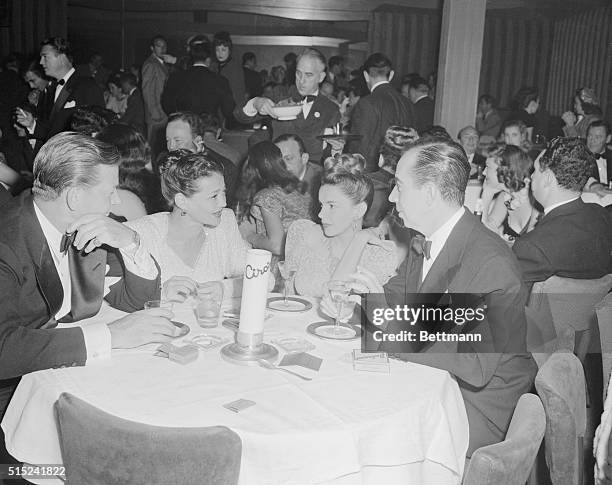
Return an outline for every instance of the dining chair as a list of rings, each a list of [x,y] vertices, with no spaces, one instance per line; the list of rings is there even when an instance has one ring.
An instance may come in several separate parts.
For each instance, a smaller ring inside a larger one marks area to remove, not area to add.
[[[612,288],[612,273],[597,279],[575,279],[553,276],[542,282],[537,282],[533,286],[526,309],[526,314],[528,326],[527,335],[527,347],[530,352],[540,354],[534,356],[539,367],[545,362],[546,358],[556,350],[567,348],[571,350],[579,357],[580,361],[584,363],[593,331],[596,327],[595,307],[600,301]]]
[[[553,485],[582,485],[583,473],[583,443],[586,430],[586,404],[585,381],[583,368],[577,357],[568,351],[559,351],[552,354],[537,373],[535,381],[536,390],[543,404],[546,416],[546,428],[544,441],[545,447],[545,456]]]
[[[525,485],[528,479],[536,458],[546,427],[546,419],[545,412],[539,397],[533,394],[523,394],[517,404],[504,441],[477,449],[472,455],[461,485]]]
[[[602,301],[596,305],[596,313],[599,330],[602,356],[603,378],[603,383],[608,383],[610,379],[610,374],[612,367],[612,293],[608,293]],[[604,385],[604,401],[606,398],[606,394],[608,386]]]
[[[63,460],[66,470],[66,485],[165,485],[169,484],[198,485],[205,483],[211,485],[229,485],[237,483],[240,469],[242,443],[239,436],[228,428],[220,426],[197,428],[161,427],[134,422],[111,415],[68,393],[62,393],[54,407]]]

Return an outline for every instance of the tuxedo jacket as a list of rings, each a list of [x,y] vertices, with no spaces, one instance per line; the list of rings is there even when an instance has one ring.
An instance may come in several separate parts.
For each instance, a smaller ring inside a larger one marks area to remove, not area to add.
[[[315,163],[320,163],[322,155],[323,141],[316,136],[323,135],[325,128],[333,128],[340,120],[340,114],[338,106],[333,102],[320,93],[313,102],[307,118],[305,119],[301,111],[295,120],[291,120],[283,121],[274,119],[271,121],[272,135],[272,139],[284,134],[298,134],[304,143],[306,151],[309,155],[311,161]],[[249,124],[264,118],[263,116],[257,115],[250,117],[245,114],[242,106],[237,106],[233,113],[236,120],[242,123]]]
[[[220,109],[226,118],[230,117],[235,106],[234,101],[228,80],[204,66],[193,66],[185,71],[176,71],[170,77],[163,92],[161,100],[163,109],[168,115],[178,111],[190,111],[197,114],[208,113],[217,116]]]
[[[127,109],[119,121],[122,123],[128,124],[137,129],[141,134],[146,135],[145,122],[145,116],[144,103],[141,91],[137,87],[128,98],[127,101]]]
[[[603,154],[606,161],[607,171],[607,181],[600,181],[599,173],[596,161],[592,166],[591,176],[599,182],[603,183],[607,185],[612,181],[612,150],[606,149]]]
[[[353,108],[351,115],[351,134],[360,135],[361,139],[348,142],[345,152],[351,153],[361,153],[366,159],[366,170],[369,172],[376,171],[378,164],[381,144],[383,143],[386,130],[393,125],[414,127],[417,120],[413,107],[409,100],[403,96],[389,83],[385,83],[376,87],[370,95],[362,97]]]
[[[169,69],[167,65],[159,61],[155,55],[151,54],[144,62],[141,69],[142,91],[145,109],[146,122],[148,126],[166,122],[166,115],[161,104],[161,99],[164,88],[169,76]]]
[[[55,93],[53,87],[55,83],[52,84],[45,96],[46,110],[50,104],[51,108],[46,117],[37,119],[36,126],[32,136],[38,140],[36,151],[50,138],[58,133],[69,130],[71,117],[77,107],[89,106],[93,105],[103,107],[105,106],[103,94],[96,82],[92,78],[78,77],[75,72],[66,82],[56,100],[53,101]]]
[[[429,129],[433,124],[435,103],[429,96],[422,98],[414,104],[414,108],[416,115],[416,131],[420,134],[425,130]]]
[[[3,229],[0,233],[0,344],[0,393],[14,383],[15,378],[34,371],[65,366],[84,365],[87,355],[82,331],[79,327],[58,329],[54,318],[63,301],[62,286],[49,248],[35,213],[32,195],[27,190],[3,207],[0,222]],[[123,277],[111,289],[105,299],[114,307],[124,311],[131,312],[142,309],[145,301],[159,298],[159,279],[147,280],[125,271],[118,251],[99,247],[87,255],[81,254],[81,266],[88,282],[82,290],[91,304],[99,310],[103,297],[105,275]],[[68,320],[76,321],[91,315],[84,315],[80,318],[71,311]],[[0,416],[3,411],[0,401]]]
[[[426,295],[428,300],[441,301],[453,294],[470,294],[474,304],[486,309],[486,318],[469,331],[485,336],[482,342],[436,343],[429,347],[415,346],[414,352],[401,354],[399,358],[446,370],[456,377],[466,405],[470,430],[469,457],[476,448],[503,440],[519,397],[531,388],[537,369],[531,355],[526,353],[526,323],[524,309],[528,294],[522,281],[518,262],[505,242],[497,235],[485,228],[477,218],[466,210],[454,228],[423,282],[421,282],[423,258],[412,249],[395,276],[384,287],[387,307],[410,305]],[[392,328],[406,329],[406,323],[391,323]]]
[[[602,207],[596,204],[585,203],[579,198],[574,201],[561,205],[542,217],[533,230],[517,239],[512,248],[519,260],[522,270],[524,281],[531,283],[545,280],[554,275],[562,277],[578,279],[597,279],[612,271],[611,257],[612,245],[612,220],[609,213]]]

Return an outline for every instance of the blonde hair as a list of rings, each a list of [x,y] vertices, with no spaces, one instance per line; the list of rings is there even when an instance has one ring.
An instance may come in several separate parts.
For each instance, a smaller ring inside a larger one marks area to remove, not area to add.
[[[365,158],[360,154],[338,154],[333,157],[328,157],[324,163],[324,174],[320,185],[331,185],[339,187],[346,196],[356,204],[365,202],[368,209],[372,202],[374,191],[373,185],[369,177],[363,173],[365,169],[366,163]]]

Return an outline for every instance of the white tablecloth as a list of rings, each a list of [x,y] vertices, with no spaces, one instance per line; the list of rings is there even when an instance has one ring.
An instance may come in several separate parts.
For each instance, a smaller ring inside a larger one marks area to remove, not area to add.
[[[297,367],[290,368],[314,379],[308,383],[283,372],[232,364],[222,360],[218,349],[200,352],[198,360],[188,365],[181,365],[152,355],[152,348],[113,352],[111,358],[85,366],[42,371],[27,375],[21,381],[2,422],[8,451],[21,461],[32,464],[60,464],[62,460],[52,406],[62,392],[69,392],[114,415],[152,425],[190,427],[225,425],[239,433],[243,444],[240,484],[310,484],[314,483],[432,485],[460,483],[468,441],[467,417],[457,382],[446,372],[415,364],[392,361],[389,374],[353,371],[350,352],[359,346],[359,340],[348,342],[328,342],[306,334],[306,324],[320,319],[315,309],[300,315],[276,313],[266,321],[266,341],[283,336],[306,336],[316,347],[311,353],[324,359],[319,372]],[[188,338],[206,331],[196,325],[190,307],[183,305],[175,310],[175,319],[190,324],[191,332]],[[221,405],[241,398],[253,400],[257,404],[237,414],[227,410]],[[112,320],[118,312],[108,308],[92,320]],[[224,327],[209,332],[231,339],[233,334]],[[51,485],[51,480],[39,482]]]

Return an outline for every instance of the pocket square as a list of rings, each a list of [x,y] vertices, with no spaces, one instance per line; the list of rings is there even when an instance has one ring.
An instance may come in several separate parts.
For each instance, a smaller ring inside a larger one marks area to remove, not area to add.
[[[73,100],[71,101],[66,102],[63,108],[64,109],[68,109],[76,107],[76,102]]]

